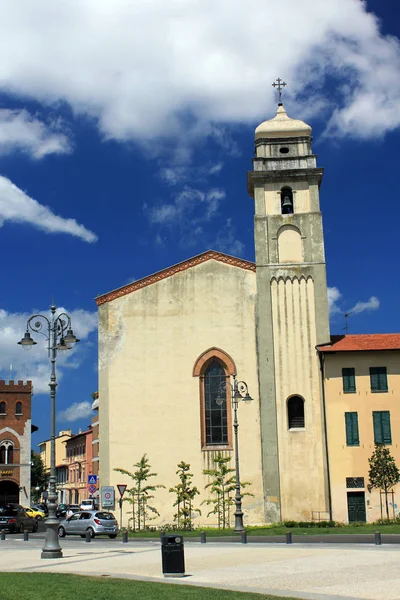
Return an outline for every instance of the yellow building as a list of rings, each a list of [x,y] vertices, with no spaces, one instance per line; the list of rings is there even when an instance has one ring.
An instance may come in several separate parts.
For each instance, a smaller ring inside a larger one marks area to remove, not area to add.
[[[354,521],[373,521],[386,516],[385,497],[377,490],[370,490],[368,486],[369,458],[372,454],[376,443],[387,445],[400,468],[400,405],[398,401],[400,394],[400,334],[360,335],[332,336],[332,344],[319,348],[324,373],[330,494],[333,519],[341,522]],[[400,493],[400,483],[389,496],[390,518],[400,513],[397,504]]]
[[[58,502],[65,503],[66,501],[66,497],[64,489],[67,482],[68,473],[66,468],[63,463],[66,454],[65,442],[72,436],[72,430],[64,430],[59,432],[59,435],[55,437],[55,461],[56,469]],[[39,453],[46,472],[50,474],[51,452],[51,440],[48,439],[38,444],[39,448]]]

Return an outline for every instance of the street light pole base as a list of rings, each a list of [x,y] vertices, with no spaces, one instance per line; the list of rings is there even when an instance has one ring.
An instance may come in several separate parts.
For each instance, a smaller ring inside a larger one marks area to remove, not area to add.
[[[41,555],[41,559],[58,559],[63,558],[63,554],[61,548],[59,550],[53,549],[55,550],[46,550],[43,547]]]
[[[236,510],[234,514],[235,518],[235,524],[234,528],[233,533],[241,534],[245,529],[243,522],[243,515],[244,513],[240,510]]]
[[[46,528],[46,538],[44,546],[42,549],[41,558],[44,559],[58,559],[63,558],[62,550],[59,544],[58,533],[58,520],[50,516],[45,522]]]

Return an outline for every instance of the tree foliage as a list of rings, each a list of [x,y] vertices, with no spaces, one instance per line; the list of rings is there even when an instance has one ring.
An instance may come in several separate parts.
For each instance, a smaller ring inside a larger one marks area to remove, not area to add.
[[[235,469],[229,467],[230,457],[224,457],[222,453],[218,453],[213,460],[215,467],[214,469],[207,469],[203,470],[204,474],[212,477],[212,481],[204,487],[210,490],[211,498],[207,499],[202,502],[213,507],[207,515],[216,514],[218,519],[218,528],[226,529],[230,527],[231,513],[231,508],[235,503],[233,494],[236,486],[236,476],[231,474],[235,472]],[[240,481],[241,488],[248,487],[251,483]],[[241,493],[242,497],[246,495],[254,495],[248,492]]]
[[[127,490],[128,496],[122,500],[131,504],[132,510],[132,517],[129,519],[131,523],[133,531],[140,531],[145,530],[147,521],[155,518],[160,515],[154,506],[149,505],[149,501],[155,496],[152,493],[158,488],[165,488],[165,485],[152,485],[147,483],[150,478],[157,476],[157,473],[151,473],[151,466],[147,454],[144,454],[139,462],[135,463],[136,470],[131,472],[121,468],[115,468],[114,470],[129,477],[133,480],[133,484],[131,488]]]
[[[383,490],[385,495],[386,514],[388,520],[389,518],[388,491],[400,481],[400,472],[390,452],[389,448],[382,444],[375,444],[375,449],[371,457],[368,459],[369,463],[369,487],[372,488]]]
[[[36,502],[40,500],[43,489],[46,489],[48,481],[48,475],[45,470],[40,454],[36,453],[31,449],[31,499]],[[36,488],[40,488],[37,491]]]
[[[201,513],[200,509],[193,508],[192,504],[194,499],[200,492],[196,486],[192,486],[192,481],[193,475],[190,471],[190,464],[189,464],[182,461],[177,465],[178,469],[176,472],[180,481],[175,487],[169,489],[169,493],[176,493],[176,500],[173,506],[177,506],[177,512],[174,516],[174,520],[177,524],[178,529],[189,530],[193,530],[193,512]]]

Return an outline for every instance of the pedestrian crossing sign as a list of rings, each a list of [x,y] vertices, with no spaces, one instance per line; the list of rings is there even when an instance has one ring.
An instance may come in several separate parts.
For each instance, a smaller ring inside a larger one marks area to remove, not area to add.
[[[96,485],[97,483],[97,475],[89,474],[88,477],[88,485]]]

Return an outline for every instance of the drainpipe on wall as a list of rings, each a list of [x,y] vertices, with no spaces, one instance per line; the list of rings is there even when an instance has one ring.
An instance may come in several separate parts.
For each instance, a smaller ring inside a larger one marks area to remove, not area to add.
[[[322,384],[322,399],[323,409],[324,427],[325,447],[327,470],[328,503],[329,514],[329,518],[332,522],[333,519],[332,504],[331,485],[328,442],[327,427],[326,408],[325,385],[324,360],[325,360],[324,354],[319,350],[319,347],[324,346],[331,345],[331,341],[326,344],[318,344],[316,347],[319,359],[321,376]]]

